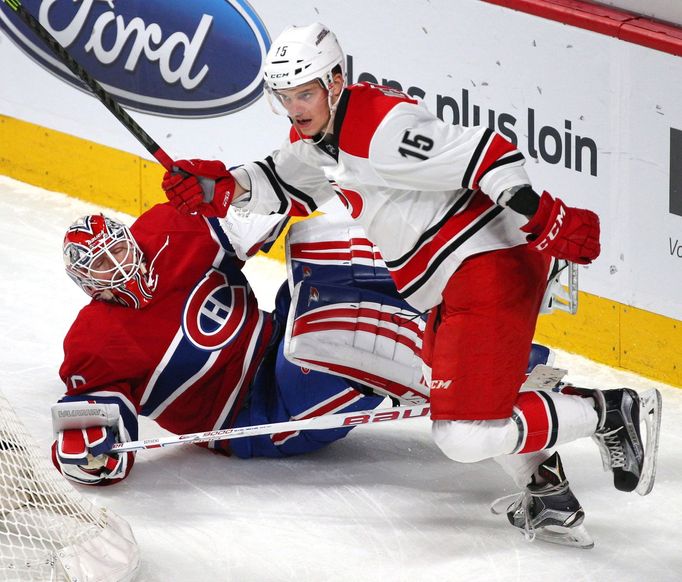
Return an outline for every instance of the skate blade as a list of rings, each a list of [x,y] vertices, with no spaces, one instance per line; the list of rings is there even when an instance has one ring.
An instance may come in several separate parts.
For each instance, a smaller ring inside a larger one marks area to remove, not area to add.
[[[536,540],[583,549],[590,549],[594,547],[594,540],[587,531],[584,525],[581,525],[568,528],[557,526],[548,526],[534,530],[534,536]]]
[[[653,389],[646,392],[639,394],[640,404],[640,421],[644,420],[646,427],[646,442],[644,452],[644,460],[640,479],[635,490],[638,494],[643,496],[648,494],[653,489],[656,473],[657,458],[658,454],[660,430],[662,403],[662,398],[660,393],[657,389]]]
[[[521,388],[522,391],[533,390],[550,390],[558,386],[564,377],[568,373],[565,369],[556,368],[550,365],[538,364],[527,377]]]

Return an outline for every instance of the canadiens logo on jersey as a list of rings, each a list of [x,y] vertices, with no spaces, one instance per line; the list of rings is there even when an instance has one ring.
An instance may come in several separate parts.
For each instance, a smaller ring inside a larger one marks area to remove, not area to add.
[[[226,275],[215,269],[211,269],[203,279],[192,291],[187,301],[183,314],[183,330],[185,335],[197,348],[211,351],[221,349],[227,345],[236,337],[246,321],[248,304],[248,289],[243,285],[230,284]]]

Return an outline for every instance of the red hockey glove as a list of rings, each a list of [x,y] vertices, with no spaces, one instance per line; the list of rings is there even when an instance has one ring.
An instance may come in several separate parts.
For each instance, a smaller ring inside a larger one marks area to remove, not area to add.
[[[120,454],[109,452],[113,444],[120,441],[124,429],[117,405],[91,402],[62,402],[52,406],[53,423],[56,439],[52,447],[53,462],[63,475],[71,480],[90,485],[102,485],[115,482],[125,478],[133,465],[134,457],[129,453]]]
[[[78,429],[69,429],[58,432],[57,439],[57,452],[60,463],[80,465],[88,465],[88,456],[96,457],[109,451],[113,445],[117,442],[116,435],[111,427],[103,426],[95,426],[91,427]]]
[[[545,191],[540,198],[538,210],[528,223],[520,230],[530,234],[527,238],[529,246],[539,252],[580,264],[589,264],[600,255],[600,229],[598,216],[590,210],[568,207],[559,198],[555,199]]]
[[[208,217],[225,217],[234,194],[235,186],[235,180],[222,162],[215,160],[204,160],[194,159],[175,161],[172,172],[166,172],[163,177],[162,186],[170,203],[182,213],[187,214],[196,212]]]

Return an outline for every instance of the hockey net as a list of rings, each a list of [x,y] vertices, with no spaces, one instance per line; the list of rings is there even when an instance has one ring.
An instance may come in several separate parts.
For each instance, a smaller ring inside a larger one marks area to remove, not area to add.
[[[37,446],[5,397],[0,393],[0,581],[7,582],[59,581],[78,582],[120,582],[132,580],[139,565],[139,553],[135,539],[127,522],[108,510],[93,505],[69,484],[40,452]]]

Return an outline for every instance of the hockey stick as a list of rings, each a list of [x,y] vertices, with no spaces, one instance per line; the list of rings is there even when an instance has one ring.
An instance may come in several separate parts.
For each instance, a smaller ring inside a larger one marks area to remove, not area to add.
[[[129,115],[114,98],[111,94],[104,89],[67,51],[40,23],[21,3],[21,0],[0,0],[16,13],[48,46],[57,57],[77,76],[89,87],[92,92],[104,105],[166,170],[171,170],[174,162],[167,154]]]
[[[340,428],[348,428],[359,425],[421,417],[427,416],[431,410],[429,404],[408,406],[325,415],[305,419],[195,433],[120,443],[113,445],[110,452],[118,453],[186,444],[191,444],[287,432],[294,432],[302,430],[318,430]]]

